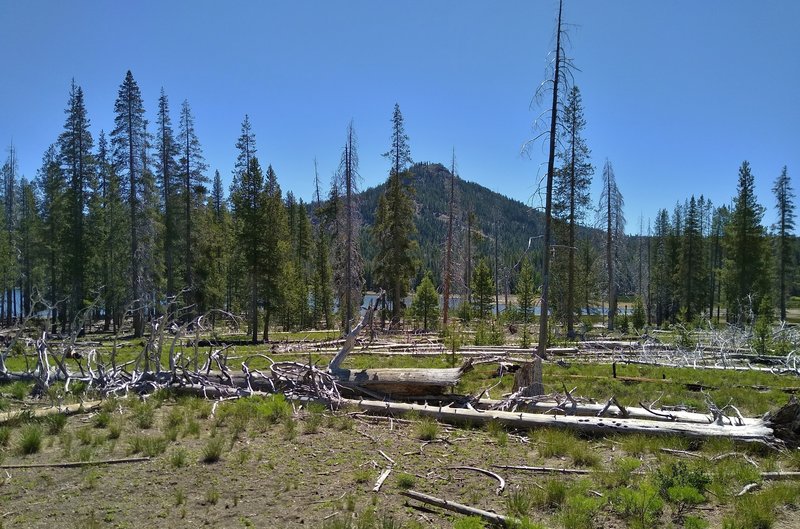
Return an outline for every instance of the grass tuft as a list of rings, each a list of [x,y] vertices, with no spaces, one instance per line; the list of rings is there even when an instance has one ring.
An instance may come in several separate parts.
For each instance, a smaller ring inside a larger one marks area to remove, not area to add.
[[[41,450],[43,438],[43,432],[41,427],[37,424],[27,424],[22,427],[18,446],[20,454],[27,455],[35,454]]]

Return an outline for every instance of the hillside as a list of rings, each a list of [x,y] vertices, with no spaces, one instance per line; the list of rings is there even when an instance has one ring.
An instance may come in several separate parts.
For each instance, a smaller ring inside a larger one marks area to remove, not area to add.
[[[522,203],[492,191],[476,183],[458,179],[456,183],[456,237],[457,253],[464,254],[467,214],[471,212],[476,216],[473,231],[475,238],[474,254],[485,255],[493,252],[495,222],[499,227],[499,250],[501,262],[506,263],[517,260],[528,244],[529,238],[541,235],[543,228],[543,214]],[[410,168],[411,182],[415,192],[417,237],[419,242],[421,263],[420,274],[430,269],[438,283],[441,274],[447,225],[449,170],[439,163],[417,163]],[[372,247],[367,230],[374,223],[378,200],[384,190],[385,184],[360,192],[360,209],[365,228],[362,238],[365,262],[372,259]],[[531,250],[535,251],[539,249],[534,240]]]

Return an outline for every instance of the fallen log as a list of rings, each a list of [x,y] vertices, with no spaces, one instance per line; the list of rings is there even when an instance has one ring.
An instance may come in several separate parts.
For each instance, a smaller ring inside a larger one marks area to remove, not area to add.
[[[50,415],[54,415],[62,413],[66,415],[87,412],[97,409],[101,405],[101,401],[88,401],[86,402],[56,407],[40,408],[0,413],[0,424],[18,419],[26,414],[33,417],[44,417]]]
[[[653,410],[642,407],[632,407],[626,406],[627,417],[617,408],[603,404],[559,402],[554,400],[536,400],[532,399],[526,403],[523,399],[515,411],[523,411],[533,413],[561,413],[561,415],[590,416],[597,417],[602,412],[602,416],[624,418],[639,419],[668,422],[682,422],[704,424],[712,423],[712,416],[707,414],[683,411],[663,410]],[[502,400],[482,399],[476,407],[480,409],[490,408],[502,404]],[[758,424],[763,420],[752,418],[744,418],[745,424]]]
[[[329,363],[327,370],[343,386],[350,389],[365,389],[370,394],[377,394],[395,397],[402,396],[440,395],[459,382],[461,375],[472,368],[471,361],[467,361],[460,368],[440,369],[410,368],[405,369],[393,368],[383,368],[354,370],[342,368],[341,365],[354,347],[358,334],[365,328],[370,326],[377,304],[374,306],[370,305],[359,323],[347,336],[341,349]]]
[[[150,461],[151,457],[135,457],[132,458],[96,460],[72,462],[52,463],[15,464],[0,465],[0,469],[23,469],[46,468],[71,468],[91,466],[124,464]]]
[[[581,432],[596,434],[623,433],[639,433],[651,435],[680,435],[695,438],[727,438],[735,441],[759,443],[772,447],[780,447],[784,441],[791,444],[792,438],[777,438],[771,422],[763,420],[741,425],[726,425],[658,421],[654,420],[572,416],[554,416],[531,413],[490,410],[482,411],[471,409],[368,400],[343,399],[343,403],[359,407],[364,410],[382,413],[406,413],[411,411],[447,422],[484,424],[493,421],[499,422],[512,427],[523,429],[545,426],[570,429]]]

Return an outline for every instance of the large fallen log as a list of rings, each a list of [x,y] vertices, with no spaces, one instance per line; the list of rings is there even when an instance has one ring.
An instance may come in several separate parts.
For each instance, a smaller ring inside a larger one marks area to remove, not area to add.
[[[565,416],[566,415],[639,419],[655,421],[672,422],[682,422],[702,424],[708,424],[714,421],[713,415],[686,411],[653,409],[648,407],[624,407],[624,413],[619,407],[612,403],[598,404],[548,400],[531,400],[527,402],[523,399],[514,411]],[[501,404],[505,401],[490,399],[482,399],[479,403],[481,408],[490,408]],[[743,424],[759,424],[763,420],[759,418],[742,418]]]
[[[566,428],[585,433],[595,434],[626,433],[638,433],[652,435],[677,435],[695,438],[724,438],[736,441],[757,443],[776,448],[784,444],[793,445],[800,437],[799,419],[800,409],[794,397],[789,404],[774,414],[772,421],[768,418],[744,424],[722,425],[717,422],[706,424],[682,422],[666,422],[654,420],[551,415],[491,410],[482,411],[473,409],[368,400],[343,399],[343,403],[359,407],[364,410],[381,413],[403,413],[414,412],[448,422],[485,424],[494,421],[513,427],[523,429],[545,426]],[[776,422],[775,418],[779,418],[781,423]]]
[[[393,397],[412,396],[440,395],[459,382],[461,375],[472,368],[470,360],[458,368],[440,369],[408,368],[384,368],[353,370],[340,367],[354,347],[358,334],[370,325],[378,303],[374,306],[370,305],[359,323],[347,336],[341,349],[329,363],[327,372],[334,376],[342,386],[353,390],[364,389],[369,394],[375,394]]]

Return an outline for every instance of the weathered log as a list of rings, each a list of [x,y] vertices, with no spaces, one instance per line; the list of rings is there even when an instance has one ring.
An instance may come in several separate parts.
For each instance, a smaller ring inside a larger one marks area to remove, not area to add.
[[[485,519],[490,522],[506,526],[516,521],[515,519],[458,503],[436,497],[409,489],[401,492],[401,494],[415,500],[440,507],[441,508],[469,516],[478,516]]]
[[[27,413],[34,417],[44,417],[50,415],[54,415],[62,413],[68,415],[78,413],[88,412],[98,408],[102,403],[99,401],[89,401],[77,404],[72,404],[58,407],[40,408],[0,413],[0,424],[14,420],[22,416]]]
[[[412,411],[441,420],[451,422],[462,422],[485,423],[496,421],[515,428],[528,429],[533,427],[546,426],[566,428],[588,433],[639,433],[651,435],[681,435],[696,438],[726,438],[738,441],[759,443],[774,447],[779,446],[781,442],[775,435],[770,425],[763,421],[740,425],[730,425],[666,422],[653,420],[571,416],[554,416],[530,413],[497,411],[493,410],[480,411],[472,409],[365,400],[344,399],[344,402],[368,411],[398,413],[404,413]]]
[[[601,411],[606,410],[602,416],[624,418],[619,409],[610,406],[606,409],[606,405],[586,403],[565,403],[549,400],[532,400],[528,402],[522,401],[515,411],[524,411],[532,413],[551,413],[555,410],[561,410],[562,414],[581,416],[597,416]],[[642,407],[630,407],[626,406],[625,409],[628,413],[627,418],[669,422],[684,422],[702,424],[709,424],[712,420],[711,415],[693,412],[666,410],[655,410],[657,414],[652,411]],[[502,400],[482,399],[476,407],[483,408],[493,407],[502,403]],[[763,420],[752,418],[745,418],[745,424],[758,424]]]
[[[448,388],[455,386],[463,373],[471,369],[471,362],[467,362],[459,368],[439,369],[410,368],[406,369],[388,368],[353,370],[341,368],[341,365],[354,346],[357,336],[362,330],[370,325],[377,303],[375,307],[370,305],[359,323],[347,336],[341,349],[329,363],[327,371],[338,379],[340,384],[351,389],[362,388],[373,394],[377,393],[390,396],[405,396],[440,395]]]
[[[415,368],[381,368],[357,370],[341,369],[334,373],[342,386],[352,389],[362,388],[390,396],[442,395],[445,390],[458,384],[461,376],[471,369],[471,362],[467,361],[460,368],[437,369]]]
[[[53,463],[16,464],[0,465],[0,469],[22,469],[45,468],[70,468],[91,466],[125,464],[151,461],[149,457],[136,457],[134,458],[111,459],[88,461]]]

